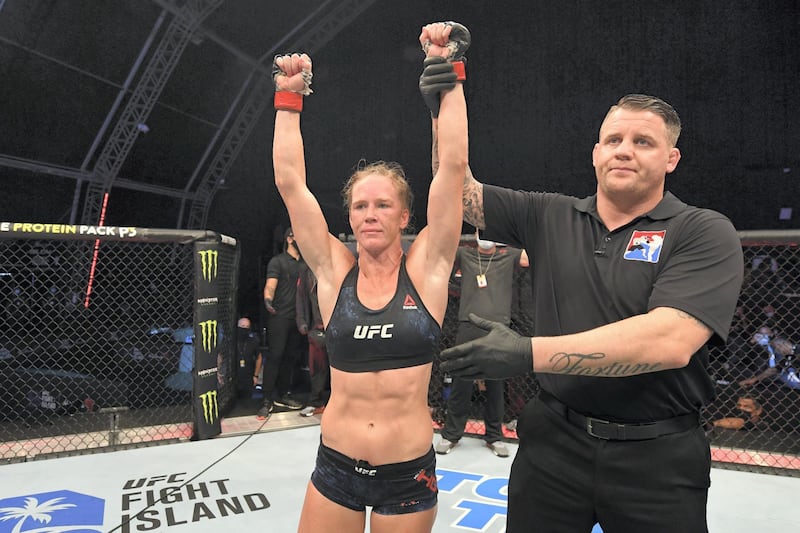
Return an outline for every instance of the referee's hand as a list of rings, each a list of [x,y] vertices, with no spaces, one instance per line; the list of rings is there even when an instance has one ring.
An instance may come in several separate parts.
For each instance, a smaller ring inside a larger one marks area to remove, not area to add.
[[[481,318],[470,312],[469,319],[473,324],[489,332],[487,335],[442,351],[440,369],[444,372],[463,379],[488,379],[497,380],[526,374],[533,371],[533,359],[531,339],[520,335],[501,323]]]

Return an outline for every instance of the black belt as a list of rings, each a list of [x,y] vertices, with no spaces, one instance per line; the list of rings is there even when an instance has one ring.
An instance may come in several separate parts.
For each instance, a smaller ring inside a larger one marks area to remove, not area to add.
[[[573,425],[584,430],[591,436],[605,440],[617,440],[621,441],[653,439],[665,435],[682,432],[699,426],[699,413],[692,412],[672,418],[648,423],[618,423],[592,417],[586,416],[573,410],[545,391],[540,389],[539,399],[552,410],[563,417]]]

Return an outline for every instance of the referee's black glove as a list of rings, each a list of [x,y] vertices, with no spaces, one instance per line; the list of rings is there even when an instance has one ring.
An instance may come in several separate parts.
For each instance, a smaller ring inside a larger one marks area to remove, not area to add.
[[[531,338],[521,336],[502,323],[484,319],[470,312],[469,319],[473,324],[489,332],[486,336],[443,350],[440,355],[442,361],[440,367],[443,372],[464,379],[504,379],[533,372],[533,359]]]
[[[422,96],[431,113],[433,118],[438,118],[440,107],[440,94],[455,87],[457,75],[452,64],[443,57],[434,56],[424,59],[424,69],[419,80],[419,89]]]

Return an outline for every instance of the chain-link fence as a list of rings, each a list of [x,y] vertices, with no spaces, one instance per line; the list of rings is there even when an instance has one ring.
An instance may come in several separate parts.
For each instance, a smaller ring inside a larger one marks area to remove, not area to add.
[[[745,279],[737,311],[726,347],[711,347],[711,373],[717,388],[717,399],[703,411],[703,418],[712,447],[712,456],[717,466],[752,471],[774,466],[776,472],[794,475],[800,474],[800,365],[796,357],[800,350],[800,241],[800,231],[740,232],[745,260]],[[516,439],[516,419],[525,403],[539,393],[535,375],[505,380],[505,398],[504,435],[510,439]],[[524,269],[515,275],[511,328],[525,335],[534,335],[529,273]],[[434,366],[429,399],[435,424],[443,425],[450,385],[450,379],[439,370],[437,361]],[[486,398],[480,382],[475,382],[470,416],[465,433],[476,435],[484,435],[483,415]],[[459,299],[456,292],[450,299],[443,329],[442,349],[452,346],[456,337]],[[461,244],[474,245],[470,236],[464,236]],[[535,257],[530,261],[535,269]]]
[[[219,241],[222,237],[209,232],[185,232],[136,228],[0,223],[0,381],[0,458],[8,462],[110,447],[117,447],[191,437],[194,431],[193,404],[194,323],[197,304],[195,262],[200,260],[192,245],[197,241]],[[220,246],[214,273],[219,281],[220,342],[217,374],[219,409],[224,412],[233,396],[235,369],[233,361],[238,253],[235,245]]]
[[[790,232],[745,232],[741,234],[745,263],[745,279],[727,345],[712,352],[712,373],[717,387],[717,398],[704,412],[714,459],[730,468],[750,470],[766,467],[775,467],[796,473],[800,472],[800,365],[797,359],[800,331],[800,231]]]

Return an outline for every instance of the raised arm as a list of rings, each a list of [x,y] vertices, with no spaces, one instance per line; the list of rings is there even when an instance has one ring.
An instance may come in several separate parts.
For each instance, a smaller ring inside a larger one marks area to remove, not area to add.
[[[450,67],[456,75],[456,82],[450,90],[443,91],[440,96],[438,156],[439,164],[430,187],[427,214],[429,231],[434,242],[447,243],[446,254],[450,264],[459,243],[462,221],[462,206],[452,200],[460,193],[467,166],[468,156],[468,129],[466,105],[462,82],[465,78],[462,57],[470,43],[469,33],[465,27],[457,24],[436,23],[424,27],[420,39],[426,49],[426,66],[444,65],[445,61],[450,61],[445,66]]]
[[[421,231],[408,255],[409,272],[417,287],[429,307],[434,299],[436,310],[430,310],[436,316],[440,307],[443,314],[446,304],[446,290],[438,290],[447,286],[462,227],[463,210],[460,202],[453,201],[460,196],[468,155],[468,129],[465,98],[461,81],[465,78],[462,57],[469,44],[469,31],[457,23],[434,23],[423,27],[419,40],[426,52],[425,71],[434,71],[448,79],[447,86],[436,94],[439,127],[438,158],[439,164],[429,189],[427,212],[427,226]]]
[[[483,184],[475,178],[469,166],[467,166],[463,182],[462,192],[463,212],[463,220],[479,229],[485,229],[486,227],[483,206]],[[439,167],[438,144],[438,119],[432,116],[432,172],[435,175]]]
[[[328,279],[334,272],[331,267],[333,254],[337,251],[341,254],[343,245],[329,233],[328,226],[318,202],[307,186],[304,149],[300,126],[300,117],[303,105],[303,96],[311,93],[312,64],[309,56],[305,54],[293,54],[275,57],[273,67],[275,86],[275,104],[276,112],[273,143],[273,162],[275,182],[289,214],[296,241],[305,261],[319,279]]]
[[[431,112],[432,126],[432,144],[431,157],[432,175],[436,175],[440,167],[438,120],[440,108],[440,94],[454,87],[455,81],[455,75],[435,64],[426,66],[420,79],[419,87],[422,95]],[[462,191],[463,211],[463,220],[480,229],[485,229],[485,221],[483,207],[483,185],[475,179],[470,167],[467,166],[464,176]]]

